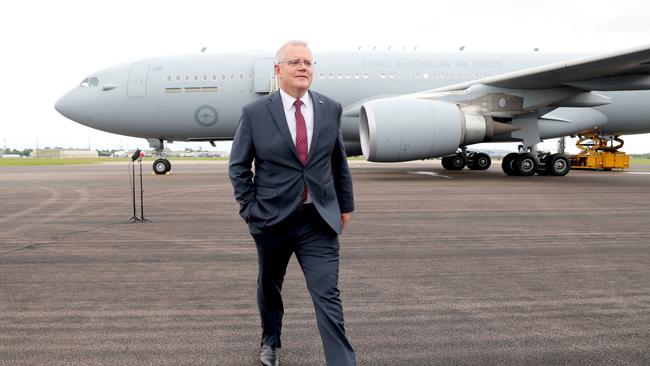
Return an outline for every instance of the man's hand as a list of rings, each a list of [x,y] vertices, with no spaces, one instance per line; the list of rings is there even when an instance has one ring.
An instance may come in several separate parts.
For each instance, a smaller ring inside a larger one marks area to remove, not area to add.
[[[351,213],[341,213],[342,229],[343,230],[345,229],[347,225],[350,220],[351,216]]]

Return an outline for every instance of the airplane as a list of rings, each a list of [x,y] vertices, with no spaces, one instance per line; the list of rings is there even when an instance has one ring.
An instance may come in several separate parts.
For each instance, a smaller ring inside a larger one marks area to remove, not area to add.
[[[485,153],[468,151],[468,145],[485,142],[520,142],[518,151],[506,155],[502,161],[502,169],[507,175],[520,176],[541,175],[564,176],[571,170],[570,159],[562,152],[554,153],[538,151],[537,144],[546,139],[568,136],[591,136],[596,139],[622,142],[620,135],[650,133],[650,45],[587,57],[538,53],[512,54],[382,52],[316,53],[312,88],[339,101],[343,106],[342,133],[348,156],[363,154],[367,160],[377,162],[398,162],[441,157],[443,168],[486,170],[491,164],[491,157]],[[217,141],[232,140],[239,121],[242,106],[277,90],[273,55],[266,53],[218,54],[200,53],[195,55],[156,58],[117,65],[89,75],[80,84],[56,101],[55,108],[62,115],[81,124],[107,132],[147,139],[157,158],[152,167],[155,174],[166,174],[172,167],[165,155],[164,141]]]

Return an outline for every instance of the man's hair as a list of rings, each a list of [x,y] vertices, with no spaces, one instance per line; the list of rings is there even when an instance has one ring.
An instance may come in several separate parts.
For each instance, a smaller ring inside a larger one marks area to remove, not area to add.
[[[282,61],[283,61],[284,53],[284,49],[288,46],[303,46],[308,49],[311,54],[311,51],[308,46],[307,42],[300,40],[294,39],[296,40],[291,40],[282,45],[277,51],[275,57],[275,63],[277,64]]]

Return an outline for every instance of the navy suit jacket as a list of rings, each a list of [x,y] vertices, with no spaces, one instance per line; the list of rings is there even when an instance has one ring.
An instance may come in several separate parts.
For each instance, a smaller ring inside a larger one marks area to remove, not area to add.
[[[340,234],[342,229],[341,212],[353,212],[354,204],[351,175],[347,164],[346,155],[341,132],[342,107],[339,103],[321,94],[309,91],[314,107],[314,125],[307,163],[304,167],[300,160],[288,127],[280,94],[276,92],[269,96],[260,98],[245,106],[234,138],[229,163],[229,176],[234,188],[235,197],[240,205],[240,214],[245,221],[261,229],[279,224],[299,210],[302,204],[302,194],[306,183],[314,205],[321,216],[336,233]],[[255,165],[254,173],[252,169],[253,160]]]

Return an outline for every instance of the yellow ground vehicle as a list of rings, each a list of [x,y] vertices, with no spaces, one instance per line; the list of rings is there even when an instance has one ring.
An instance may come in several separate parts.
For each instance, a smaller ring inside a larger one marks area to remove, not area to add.
[[[572,169],[589,169],[598,170],[627,169],[630,165],[630,156],[619,150],[624,144],[623,140],[616,136],[608,136],[604,137],[595,135],[589,135],[585,136],[580,136],[579,140],[575,143],[581,152],[570,157]]]

